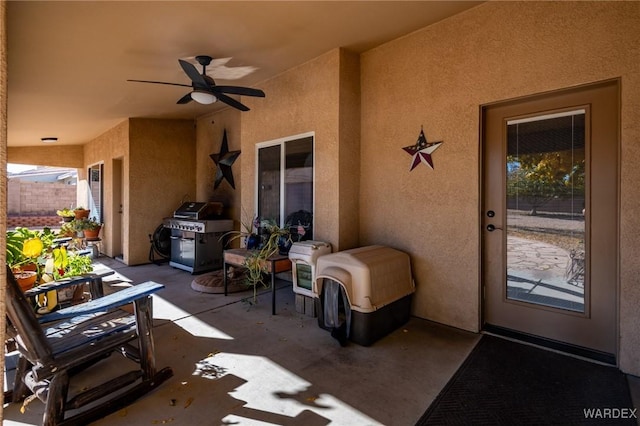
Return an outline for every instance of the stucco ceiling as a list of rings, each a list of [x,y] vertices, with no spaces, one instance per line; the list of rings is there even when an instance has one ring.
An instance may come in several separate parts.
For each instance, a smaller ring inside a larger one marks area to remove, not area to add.
[[[69,1],[9,1],[7,5],[8,33],[8,146],[39,146],[43,137],[58,137],[58,144],[84,144],[129,117],[178,118],[195,118],[227,105],[222,104],[202,105],[192,102],[186,105],[176,105],[177,100],[188,92],[188,88],[127,82],[127,78],[190,84],[177,61],[200,55],[228,58],[227,67],[256,67],[254,71],[239,79],[223,79],[215,69],[210,72],[218,84],[260,87],[260,83],[284,71],[338,47],[362,52],[475,6],[480,2],[450,1],[370,1],[282,2],[260,1],[125,1]]]

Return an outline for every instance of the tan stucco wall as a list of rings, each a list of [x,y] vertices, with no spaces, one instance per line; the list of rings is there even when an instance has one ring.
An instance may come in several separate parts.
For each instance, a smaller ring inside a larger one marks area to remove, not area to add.
[[[220,153],[224,131],[226,130],[228,146],[229,151],[236,151],[241,150],[240,136],[241,122],[241,112],[231,108],[227,108],[217,113],[206,115],[197,119],[196,138],[198,142],[196,149],[196,201],[211,201],[222,202],[225,206],[224,217],[235,219],[235,229],[240,230],[239,220],[243,220],[241,210],[241,195],[242,183],[241,168],[244,152],[241,153],[232,166],[232,170],[235,187],[234,190],[225,178],[216,190],[214,186],[217,168],[210,155]],[[247,218],[251,221],[251,213],[247,213]]]
[[[620,366],[625,371],[640,375],[640,312],[640,287],[636,277],[640,275],[640,262],[632,251],[640,245],[640,219],[637,215],[639,200],[633,189],[640,176],[637,164],[640,154],[640,123],[636,120],[640,97],[640,2],[491,2],[368,52],[362,55],[362,132],[360,209],[361,244],[384,243],[410,252],[417,286],[414,315],[473,331],[480,328],[479,171],[479,109],[484,104],[621,76],[622,86],[621,268],[620,337]],[[435,170],[422,166],[409,173],[410,157],[401,148],[415,143],[422,125],[428,141],[443,140],[444,144],[433,154]]]
[[[6,171],[7,157],[7,57],[6,14],[6,2],[3,0],[0,3],[0,208],[3,213],[0,217],[0,234],[5,235],[7,223],[5,214],[7,197],[6,187],[7,181]],[[6,318],[5,313],[5,297],[0,297],[0,339],[5,342],[5,322]],[[4,266],[6,259],[6,243],[4,237],[0,243],[0,261]],[[6,289],[6,270],[0,271],[0,291],[4,296]],[[4,371],[5,360],[4,355],[0,355],[0,368]],[[3,416],[3,410],[0,406],[0,422],[2,422]]]
[[[124,231],[128,239],[128,258],[124,258],[127,264],[134,265],[149,262],[149,236],[162,222],[163,218],[171,216],[177,207],[190,196],[195,193],[196,155],[195,122],[191,120],[167,120],[130,118],[129,131],[129,153],[128,184],[129,192],[125,196],[125,214],[128,219],[128,229]]]
[[[125,181],[122,189],[128,194],[128,182],[127,173],[129,161],[129,120],[126,120],[83,146],[84,154],[83,166],[79,175],[79,181],[86,187],[87,167],[100,162],[104,163],[103,176],[103,220],[105,224],[101,231],[102,245],[101,250],[109,256],[115,256],[120,254],[120,247],[114,247],[114,230],[113,221],[119,207],[113,205],[119,201],[114,200],[113,175],[113,159],[123,159],[123,164]],[[123,225],[127,227],[127,221],[123,221]]]
[[[314,163],[315,171],[314,239],[330,242],[336,250],[356,246],[358,228],[341,227],[342,223],[357,224],[357,202],[353,201],[353,194],[357,192],[358,170],[354,163],[357,157],[358,129],[354,124],[340,123],[340,105],[354,106],[359,102],[352,93],[358,89],[357,59],[337,48],[309,62],[288,71],[259,85],[266,92],[266,98],[242,99],[252,110],[243,114],[241,127],[242,153],[241,175],[244,183],[242,194],[242,208],[250,215],[255,214],[255,144],[310,132],[315,132],[315,156]],[[341,75],[347,86],[341,89]],[[347,143],[350,148],[340,148]],[[347,163],[354,167],[347,167]]]
[[[358,195],[359,187],[360,89],[359,56],[341,49],[336,49],[308,63],[295,68],[259,86],[267,94],[265,99],[242,99],[252,110],[243,114],[230,108],[198,119],[197,177],[198,197],[230,203],[229,216],[235,220],[235,230],[241,229],[240,221],[250,222],[256,211],[255,200],[255,144],[315,131],[315,231],[314,238],[331,242],[335,248],[347,249],[358,245]],[[230,151],[241,150],[241,155],[233,165],[235,192],[225,181],[214,191],[215,166],[208,154],[219,152],[223,131],[226,127]]]
[[[12,147],[8,148],[8,162],[17,164],[38,165],[57,167],[83,168],[83,146],[78,145],[47,146],[43,144],[36,149],[33,147]]]
[[[79,185],[86,184],[86,169],[90,165],[102,162],[104,166],[104,227],[102,233],[103,243],[102,250],[109,256],[122,254],[124,263],[131,265],[149,263],[149,237],[165,217],[170,217],[181,202],[195,193],[195,128],[193,120],[170,120],[130,118],[84,145],[84,164],[79,175]],[[120,230],[111,225],[120,208],[113,182],[121,182],[114,175],[114,160],[121,162],[123,179],[122,184],[122,247],[114,247],[112,242],[118,240]]]
[[[338,158],[339,208],[338,212],[339,216],[338,222],[339,228],[338,242],[337,246],[344,250],[359,246],[359,224],[360,158],[360,95],[360,56],[342,49],[340,50],[339,79]]]

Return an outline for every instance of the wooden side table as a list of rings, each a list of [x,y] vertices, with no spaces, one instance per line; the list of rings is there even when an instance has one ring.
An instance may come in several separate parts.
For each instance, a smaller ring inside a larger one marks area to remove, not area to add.
[[[275,277],[277,273],[289,271],[292,269],[292,264],[287,255],[274,254],[266,259],[264,267],[265,271],[271,275],[272,303],[272,315],[276,315],[276,304],[275,281]],[[230,249],[223,252],[223,275],[224,295],[227,295],[228,280],[227,279],[227,264],[243,268],[245,260],[254,252],[246,249]]]

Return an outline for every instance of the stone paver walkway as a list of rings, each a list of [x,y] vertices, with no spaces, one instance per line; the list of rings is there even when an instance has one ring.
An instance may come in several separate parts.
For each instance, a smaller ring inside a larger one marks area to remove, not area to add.
[[[507,237],[508,252],[507,261],[507,285],[509,298],[534,303],[582,312],[584,308],[584,286],[568,282],[566,275],[567,266],[571,263],[571,257],[567,251],[559,247],[537,241],[516,237]]]

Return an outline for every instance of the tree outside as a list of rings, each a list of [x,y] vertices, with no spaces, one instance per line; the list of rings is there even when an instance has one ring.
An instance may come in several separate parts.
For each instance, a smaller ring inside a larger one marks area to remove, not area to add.
[[[575,197],[584,199],[585,185],[585,168],[584,149],[574,150],[524,154],[519,156],[511,155],[507,156],[507,194],[509,198],[515,199],[518,203],[528,207],[530,215],[537,215],[540,208],[546,205],[552,200],[570,200]]]

